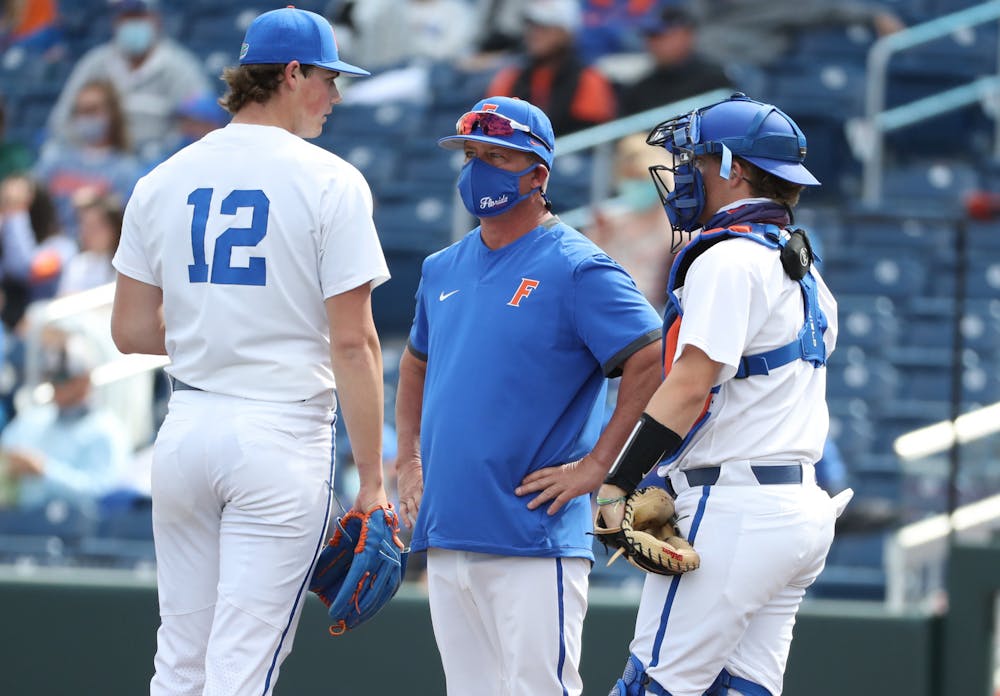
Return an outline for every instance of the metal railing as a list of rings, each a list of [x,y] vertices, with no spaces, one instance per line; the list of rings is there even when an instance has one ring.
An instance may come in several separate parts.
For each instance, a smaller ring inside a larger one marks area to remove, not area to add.
[[[48,327],[54,326],[82,334],[92,346],[99,357],[99,364],[91,371],[91,380],[95,390],[95,400],[115,413],[126,427],[133,444],[137,446],[149,441],[154,433],[152,413],[153,397],[151,372],[170,363],[166,356],[123,355],[114,347],[110,332],[110,317],[116,284],[109,284],[51,300],[38,301],[31,304],[26,315],[24,339],[25,347],[24,383],[15,395],[17,408],[25,408],[32,403],[41,403],[51,398],[52,386],[42,379],[40,359],[43,335]]]
[[[864,119],[849,125],[852,147],[857,157],[863,161],[862,202],[872,208],[880,203],[882,195],[882,179],[885,166],[885,136],[891,132],[930,118],[979,102],[987,106],[1000,95],[1000,50],[997,57],[997,75],[982,77],[966,85],[946,90],[940,93],[889,109],[885,107],[889,64],[892,57],[901,52],[947,36],[961,30],[1000,19],[1000,0],[993,0],[974,7],[949,14],[876,40],[869,51],[867,62],[867,80]],[[991,114],[995,119],[994,154],[1000,156],[1000,121],[994,107]]]

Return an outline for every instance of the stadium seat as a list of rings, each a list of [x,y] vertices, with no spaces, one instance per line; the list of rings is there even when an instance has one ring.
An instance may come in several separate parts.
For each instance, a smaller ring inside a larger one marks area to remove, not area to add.
[[[582,153],[572,153],[564,156],[557,155],[547,191],[556,213],[568,211],[589,204],[591,199],[591,183],[593,160],[589,155]]]
[[[373,292],[372,306],[375,322],[381,338],[401,338],[405,340],[411,326],[414,312],[416,291],[419,283],[422,263],[427,254],[423,251],[392,249],[385,249],[386,260],[392,277],[391,281],[378,286]]]
[[[453,199],[449,197],[424,196],[393,200],[381,200],[375,210],[375,221],[384,248],[391,249],[420,251],[429,253],[447,246],[451,240],[451,226],[453,206]]]
[[[888,361],[875,357],[856,347],[832,353],[827,368],[827,393],[829,398],[842,400],[859,399],[872,406],[884,403],[896,397],[899,379],[896,371]]]
[[[828,284],[835,294],[843,293],[873,295],[884,295],[896,300],[904,301],[909,298],[923,294],[927,281],[928,272],[924,265],[912,258],[898,257],[869,257],[863,253],[858,253],[848,262],[840,266],[826,265],[824,274]]]
[[[915,210],[928,210],[934,212],[954,211],[956,218],[961,217],[960,205],[964,195],[979,188],[979,175],[969,162],[942,160],[923,161],[912,165],[891,168],[886,171],[883,178],[883,196],[890,204]]]
[[[858,346],[878,355],[898,343],[900,335],[900,324],[895,305],[889,297],[878,295],[860,295],[841,293],[837,295],[839,326],[838,345],[841,349],[848,346]]]
[[[13,561],[27,557],[39,563],[61,563],[72,557],[82,539],[93,534],[96,529],[96,513],[66,500],[56,499],[39,508],[27,509],[0,509],[0,560]]]
[[[969,298],[978,299],[1000,298],[1000,258],[994,254],[992,257],[985,255],[973,258],[968,269],[968,274],[966,280],[966,293]]]
[[[150,564],[155,562],[150,498],[139,497],[124,505],[104,513],[98,523],[96,533],[81,540],[78,551],[81,562],[119,567],[133,567],[139,564]]]

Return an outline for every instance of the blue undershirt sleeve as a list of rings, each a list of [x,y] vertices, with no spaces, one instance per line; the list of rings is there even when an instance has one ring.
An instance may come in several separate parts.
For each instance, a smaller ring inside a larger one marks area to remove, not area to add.
[[[423,280],[422,277],[415,295],[416,300],[414,317],[407,344],[409,350],[417,357],[424,361],[427,361],[428,339],[428,328],[426,312],[424,303]]]

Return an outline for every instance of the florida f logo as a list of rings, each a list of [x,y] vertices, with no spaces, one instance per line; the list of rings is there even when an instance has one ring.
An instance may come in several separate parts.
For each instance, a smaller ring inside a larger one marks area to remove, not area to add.
[[[539,281],[522,277],[521,284],[508,303],[508,306],[519,307],[521,300],[527,297],[539,285]]]

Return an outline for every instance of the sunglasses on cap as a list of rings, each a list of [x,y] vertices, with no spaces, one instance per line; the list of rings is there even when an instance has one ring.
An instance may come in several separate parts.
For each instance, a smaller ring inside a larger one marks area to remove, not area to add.
[[[482,134],[489,137],[507,137],[513,134],[515,130],[525,132],[538,140],[545,149],[551,151],[551,147],[543,139],[532,132],[529,127],[501,114],[493,112],[471,111],[463,115],[456,123],[456,135],[471,135],[474,129],[478,126]]]

